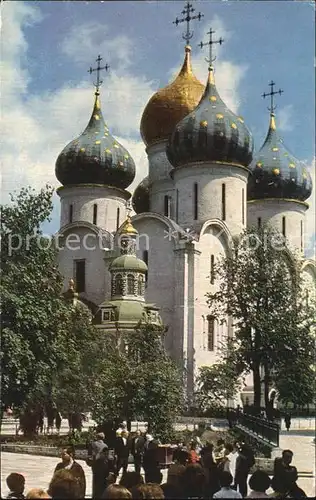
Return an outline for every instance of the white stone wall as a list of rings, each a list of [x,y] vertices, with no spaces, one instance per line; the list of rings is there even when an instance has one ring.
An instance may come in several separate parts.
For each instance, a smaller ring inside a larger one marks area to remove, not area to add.
[[[142,259],[144,250],[148,250],[148,279],[145,294],[146,303],[154,303],[160,307],[160,312],[163,323],[168,327],[168,332],[166,336],[166,347],[169,352],[173,352],[173,342],[174,344],[173,331],[174,305],[176,284],[174,274],[174,239],[166,237],[166,232],[168,228],[165,223],[153,217],[143,217],[140,215],[133,219],[133,225],[138,230],[139,236],[137,248],[137,256]],[[182,330],[178,335],[182,335]]]
[[[72,222],[83,221],[93,223],[93,206],[97,204],[97,226],[112,233],[117,230],[117,211],[119,208],[119,225],[121,225],[126,218],[126,201],[131,195],[126,191],[105,186],[93,185],[78,186],[62,187],[57,191],[61,199],[61,219],[60,223],[61,227],[66,226],[69,222],[70,205],[73,204],[73,215]]]
[[[179,168],[174,171],[174,176],[176,196],[178,199],[178,223],[183,227],[191,227],[198,222],[203,222],[215,218],[222,219],[222,184],[225,184],[226,212],[225,222],[233,235],[239,234],[245,227],[247,223],[246,203],[248,170],[230,165],[213,164],[209,163],[201,163],[201,164]],[[194,220],[194,184],[198,183],[198,219]],[[244,206],[242,210],[242,198],[244,195]]]
[[[100,246],[97,239],[95,238],[96,234],[88,228],[84,227],[73,227],[63,232],[63,238],[59,238],[60,249],[57,260],[58,269],[64,277],[64,287],[63,291],[67,291],[69,279],[75,278],[75,261],[85,259],[85,271],[86,269],[85,282],[86,287],[84,293],[79,295],[99,306],[110,294],[110,281],[106,279],[105,257],[106,253]],[[90,249],[86,247],[95,247]],[[88,244],[84,243],[85,239]],[[87,235],[91,236],[87,239]]]
[[[248,219],[248,227],[258,227],[258,218],[261,218],[261,225],[269,224],[282,234],[282,220],[285,216],[285,234],[290,249],[299,252],[304,253],[305,225],[305,213],[308,207],[305,203],[292,200],[270,199],[262,200],[249,201],[247,205]],[[301,226],[302,228],[302,235],[301,232]]]
[[[150,211],[164,215],[164,203],[165,196],[170,196],[170,218],[175,218],[175,207],[174,188],[174,184],[170,174],[172,167],[167,157],[166,152],[167,141],[163,141],[150,146],[146,149],[148,157],[149,165],[150,198]]]
[[[213,285],[211,282],[211,255],[214,255],[215,266],[226,254],[228,245],[223,236],[219,238],[217,234],[219,228],[215,226],[209,226],[201,236],[199,241],[196,246],[201,253],[196,263],[195,281],[195,309],[194,313],[195,319],[194,338],[195,362],[195,373],[202,366],[207,365],[211,365],[219,361],[219,350],[223,341],[224,341],[228,334],[230,322],[226,318],[225,324],[221,325],[219,320],[215,321],[214,350],[209,352],[208,347],[208,326],[207,317],[210,313],[210,309],[207,303],[206,293],[214,293],[218,288],[219,280],[215,277]]]

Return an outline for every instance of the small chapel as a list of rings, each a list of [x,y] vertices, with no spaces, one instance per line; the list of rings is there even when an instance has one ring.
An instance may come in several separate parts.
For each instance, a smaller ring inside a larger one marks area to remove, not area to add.
[[[289,250],[301,255],[306,283],[312,286],[316,279],[316,263],[304,257],[305,214],[308,209],[307,199],[312,193],[311,175],[300,161],[287,149],[279,132],[273,97],[282,90],[275,91],[273,81],[268,95],[271,100],[266,139],[258,151],[254,152],[253,137],[242,116],[237,116],[228,108],[217,90],[213,54],[214,44],[221,45],[222,39],[214,40],[210,29],[208,66],[205,70],[205,85],[195,77],[192,67],[188,12],[183,64],[174,80],[151,97],[142,114],[140,130],[148,158],[149,172],[132,194],[128,190],[135,176],[137,166],[130,154],[111,134],[111,124],[106,122],[101,109],[99,76],[101,57],[97,59],[97,79],[91,117],[84,131],[63,149],[56,160],[56,176],[61,185],[57,190],[61,205],[60,233],[63,239],[75,235],[79,244],[62,248],[58,256],[58,265],[67,289],[69,280],[74,279],[73,287],[80,300],[89,306],[104,334],[114,329],[132,330],[141,320],[168,327],[164,345],[172,357],[186,366],[186,384],[188,395],[193,394],[195,378],[199,367],[217,362],[220,344],[229,336],[233,336],[233,320],[229,317],[222,323],[210,315],[206,295],[217,287],[214,270],[217,262],[229,252],[233,239],[248,227],[273,226],[286,238]],[[244,390],[250,394],[251,386]]]

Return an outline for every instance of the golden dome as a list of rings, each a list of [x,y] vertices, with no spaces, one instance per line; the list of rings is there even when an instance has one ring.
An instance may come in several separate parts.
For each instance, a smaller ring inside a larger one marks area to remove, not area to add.
[[[138,232],[134,227],[132,224],[130,216],[127,216],[126,220],[125,221],[121,227],[119,232],[120,232],[121,236],[123,234],[138,234]]]
[[[178,75],[175,80],[164,88],[157,91],[150,99],[146,106],[142,116],[140,128],[141,135],[143,140],[147,146],[170,137],[176,124],[181,120],[197,106],[202,96],[204,90],[204,86],[194,75],[192,71],[190,56],[191,50],[191,46],[185,46],[185,57],[183,65]]]

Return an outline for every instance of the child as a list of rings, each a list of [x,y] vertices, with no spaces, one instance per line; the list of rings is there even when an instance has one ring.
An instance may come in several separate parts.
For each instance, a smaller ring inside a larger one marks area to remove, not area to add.
[[[25,497],[23,493],[24,491],[25,483],[25,479],[23,475],[18,473],[12,473],[6,478],[6,482],[10,492],[7,497],[7,499],[24,499]]]

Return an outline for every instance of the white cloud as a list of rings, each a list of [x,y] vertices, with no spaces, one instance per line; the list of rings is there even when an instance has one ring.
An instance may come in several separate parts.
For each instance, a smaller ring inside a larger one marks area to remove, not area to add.
[[[26,63],[28,47],[23,31],[25,24],[38,22],[41,18],[38,10],[23,3],[9,2],[4,5],[5,14],[3,20],[7,27],[7,36],[10,41],[10,47],[5,46],[3,62],[4,66],[4,81],[2,85],[2,101],[1,105],[2,117],[2,203],[8,202],[8,194],[26,185],[39,189],[47,183],[57,187],[58,183],[55,177],[55,162],[58,155],[67,143],[79,135],[87,125],[91,113],[94,100],[94,91],[89,78],[72,87],[67,83],[62,87],[53,92],[46,91],[36,95],[27,92],[31,82]],[[130,190],[147,174],[148,167],[145,147],[139,136],[139,125],[142,111],[149,98],[155,90],[152,83],[140,75],[135,75],[127,68],[133,42],[118,37],[108,43],[104,36],[104,26],[102,26],[103,47],[111,47],[112,56],[120,67],[119,75],[115,69],[110,71],[101,90],[101,99],[103,115],[111,131],[130,152],[136,162],[137,176]],[[101,25],[96,23],[81,26],[69,34],[65,43],[60,46],[69,57],[78,56],[78,64],[93,61],[98,53],[102,54],[104,49],[100,44]],[[84,39],[85,51],[78,50],[78,44],[82,44]],[[55,206],[53,218],[59,218]]]
[[[237,114],[241,104],[241,100],[239,96],[239,87],[242,79],[245,75],[247,70],[247,65],[237,65],[231,61],[223,60],[221,53],[223,49],[218,43],[213,47],[213,57],[217,56],[214,64],[216,84],[218,90],[221,97],[229,109]],[[198,31],[192,40],[192,66],[195,76],[204,84],[206,84],[208,73],[208,64],[205,59],[209,59],[209,54],[208,47],[198,48],[200,41],[206,42],[210,39],[207,34],[211,26],[214,31],[213,39],[217,41],[220,37],[226,42],[232,38],[232,32],[227,30],[223,22],[218,16],[214,16],[210,22],[205,22],[198,26]],[[170,70],[170,81],[174,79],[178,73],[183,61],[179,59],[178,65]]]
[[[294,127],[292,118],[293,116],[293,105],[289,104],[278,110],[277,113],[278,129],[282,131],[289,131],[293,130]]]

